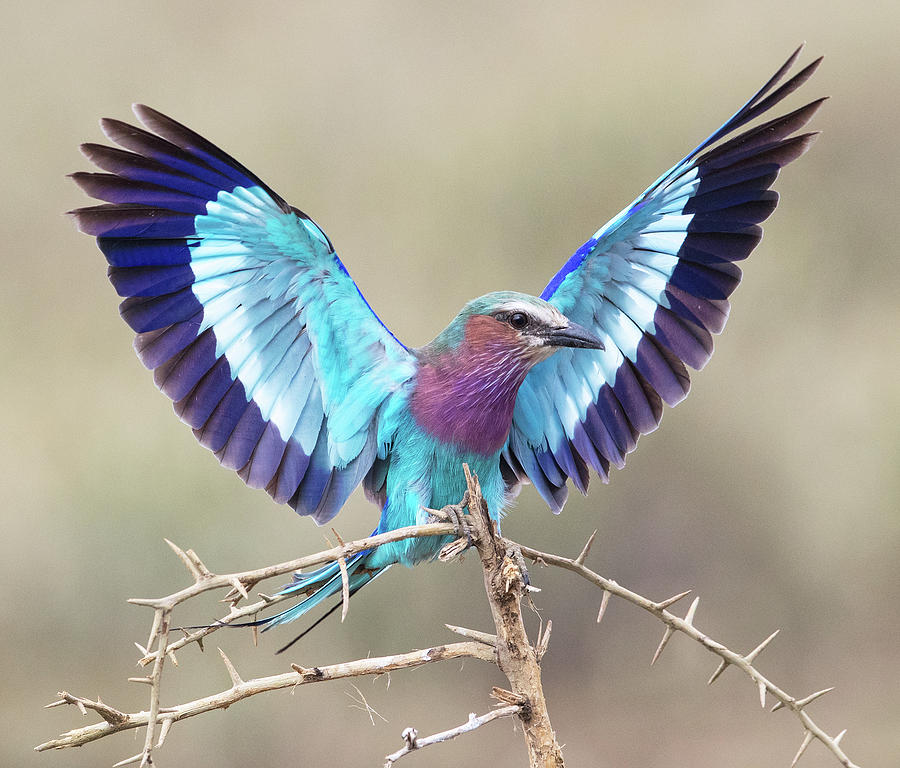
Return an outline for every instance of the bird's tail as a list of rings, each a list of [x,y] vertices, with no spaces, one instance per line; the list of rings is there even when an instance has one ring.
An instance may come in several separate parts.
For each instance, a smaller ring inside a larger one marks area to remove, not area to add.
[[[321,603],[329,597],[341,593],[343,586],[340,564],[335,562],[309,573],[298,573],[294,575],[293,582],[277,593],[278,596],[302,593],[306,593],[305,599],[284,611],[259,622],[263,632],[273,627],[290,622],[300,617]],[[345,560],[350,597],[389,567],[389,565],[377,568],[365,567],[364,560],[373,550],[365,550]]]

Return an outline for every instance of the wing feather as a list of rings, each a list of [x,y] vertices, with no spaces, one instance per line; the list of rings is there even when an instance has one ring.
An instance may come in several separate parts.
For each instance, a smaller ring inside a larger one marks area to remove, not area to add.
[[[770,188],[782,167],[802,155],[816,134],[797,134],[825,100],[820,99],[721,141],[778,104],[810,78],[822,59],[817,59],[781,84],[799,54],[799,48],[767,83],[725,123],[588,240],[550,281],[541,296],[601,338],[606,350],[562,350],[530,371],[518,393],[509,440],[500,460],[510,486],[530,479],[555,513],[563,507],[569,477],[582,492],[587,488],[586,466],[592,467],[606,482],[610,465],[621,468],[640,435],[658,427],[664,403],[674,406],[688,394],[690,381],[686,366],[701,369],[713,353],[712,335],[721,332],[728,317],[729,299],[742,277],[737,262],[747,257],[761,238],[761,223],[775,210],[779,196]]]
[[[107,136],[121,148],[86,143],[82,152],[105,173],[74,173],[71,178],[89,195],[104,203],[73,211],[80,230],[95,236],[109,263],[109,278],[123,300],[119,312],[136,333],[135,349],[162,391],[174,401],[176,413],[191,426],[197,439],[251,486],[265,488],[274,498],[323,523],[333,516],[377,460],[379,413],[384,403],[414,375],[414,358],[374,314],[334,251],[330,240],[307,215],[292,207],[239,162],[196,133],[156,111],[137,104],[134,111],[147,130],[109,119],[100,122]]]

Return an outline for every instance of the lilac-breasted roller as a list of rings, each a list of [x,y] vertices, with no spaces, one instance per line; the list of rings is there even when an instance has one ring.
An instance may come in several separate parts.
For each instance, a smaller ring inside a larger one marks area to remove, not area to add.
[[[359,484],[382,511],[376,533],[424,522],[430,509],[457,503],[464,493],[463,461],[478,474],[491,517],[498,520],[523,483],[531,483],[554,512],[562,510],[569,480],[585,494],[591,469],[606,483],[611,465],[621,469],[640,436],[658,427],[664,406],[678,404],[690,389],[687,367],[702,369],[713,351],[712,335],[722,331],[741,272],[737,264],[754,249],[779,197],[770,189],[781,168],[807,150],[815,134],[799,133],[823,99],[725,139],[796,91],[816,70],[818,59],[781,84],[799,54],[799,48],[768,82],[725,123],[579,247],[538,297],[512,292],[494,292],[471,301],[431,343],[409,349],[384,326],[363,297],[323,231],[244,166],[193,131],[145,105],[133,109],[146,130],[109,118],[100,122],[107,137],[122,149],[84,143],[82,151],[103,173],[75,173],[72,178],[91,196],[107,203],[73,211],[79,229],[97,238],[128,325],[136,332],[136,352],[199,441],[246,482],[322,525],[333,518]],[[353,593],[395,562],[410,565],[433,559],[447,538],[409,539],[359,554],[346,563]],[[342,588],[337,564],[297,577],[285,590],[304,599],[266,622],[270,626],[292,620]]]

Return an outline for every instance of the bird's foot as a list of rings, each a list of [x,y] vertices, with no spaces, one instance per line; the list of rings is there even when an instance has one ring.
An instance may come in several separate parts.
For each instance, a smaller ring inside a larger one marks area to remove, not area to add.
[[[468,503],[468,490],[460,503],[447,505],[440,509],[427,509],[424,511],[429,512],[430,522],[450,522],[455,524],[459,538],[465,538],[470,546],[472,542],[472,533],[467,519],[468,515],[466,510]]]
[[[439,559],[443,561],[450,559],[471,546],[473,542],[473,537],[466,510],[468,502],[468,491],[459,504],[446,505],[441,510],[427,509],[428,513],[434,521],[449,522],[454,523],[457,529],[458,539],[445,546],[441,551]]]

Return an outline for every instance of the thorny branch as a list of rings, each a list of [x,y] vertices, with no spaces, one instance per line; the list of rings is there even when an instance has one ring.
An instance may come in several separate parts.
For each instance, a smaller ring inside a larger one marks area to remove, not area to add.
[[[173,723],[217,709],[225,709],[239,701],[261,693],[343,678],[385,674],[395,670],[411,668],[434,662],[467,657],[493,662],[494,652],[492,647],[472,641],[442,645],[395,655],[369,658],[318,667],[307,668],[294,664],[291,672],[244,681],[225,654],[219,650],[232,683],[230,687],[218,693],[179,705],[159,710],[157,721],[166,732]],[[99,701],[94,701],[64,692],[59,692],[60,700],[50,705],[73,704],[84,710],[93,710],[99,713],[105,722],[70,731],[36,748],[39,751],[79,746],[115,733],[144,726],[151,722],[151,713],[147,711],[127,714],[114,709]],[[142,758],[143,752],[116,765],[123,766]]]
[[[833,753],[845,768],[859,768],[843,751],[839,745],[847,730],[831,738],[805,711],[806,706],[832,690],[828,688],[799,699],[790,695],[762,675],[752,663],[781,630],[776,630],[746,655],[738,654],[697,629],[693,623],[700,597],[695,597],[683,619],[666,610],[689,594],[690,589],[659,602],[650,600],[585,567],[583,562],[593,540],[593,534],[579,558],[571,559],[521,546],[523,556],[543,565],[560,567],[574,572],[603,590],[597,623],[602,619],[610,594],[619,597],[649,612],[666,625],[663,636],[651,661],[651,666],[656,662],[675,631],[683,633],[721,658],[720,664],[708,680],[708,685],[712,684],[728,666],[733,665],[741,670],[758,686],[761,707],[766,708],[766,693],[777,700],[771,712],[787,707],[799,717],[804,729],[803,741],[791,764],[793,768],[813,739],[818,739]]]
[[[737,653],[698,630],[694,624],[699,598],[695,598],[683,619],[667,610],[689,594],[689,590],[656,603],[587,568],[584,563],[593,542],[593,534],[575,559],[536,550],[501,538],[483,512],[479,485],[466,469],[469,491],[452,513],[468,506],[486,582],[497,634],[446,625],[469,640],[400,654],[308,668],[291,664],[292,672],[244,681],[225,654],[219,649],[232,684],[227,690],[173,707],[160,707],[161,680],[166,659],[177,665],[174,652],[193,642],[203,648],[203,639],[221,626],[256,614],[287,597],[261,595],[258,602],[238,607],[260,581],[310,567],[345,559],[364,549],[411,537],[451,535],[459,531],[455,524],[444,522],[410,527],[349,543],[291,561],[246,572],[214,575],[193,551],[168,543],[192,576],[193,584],[164,598],[129,600],[153,608],[154,617],[147,645],[139,647],[141,666],[152,665],[149,676],[129,679],[150,686],[148,710],[128,714],[102,702],[60,692],[59,699],[47,707],[74,705],[85,715],[88,709],[97,713],[103,722],[72,730],[34,748],[38,751],[79,746],[117,732],[147,726],[142,751],[116,765],[151,766],[153,751],[162,746],[173,723],[227,706],[260,693],[317,682],[366,675],[377,675],[447,659],[468,657],[498,664],[510,680],[512,691],[495,688],[491,694],[504,705],[445,732],[418,739],[415,729],[407,728],[403,735],[405,746],[386,758],[386,767],[421,747],[448,740],[499,718],[516,716],[522,722],[532,766],[563,766],[563,760],[548,720],[541,687],[539,664],[549,645],[550,623],[532,646],[517,624],[519,603],[526,588],[522,556],[540,564],[568,569],[602,589],[598,622],[602,619],[612,594],[656,616],[665,626],[663,637],[650,664],[656,661],[675,632],[685,634],[719,657],[720,663],[708,681],[711,685],[729,665],[738,668],[756,684],[763,707],[769,694],[775,701],[772,711],[782,708],[792,711],[803,726],[803,739],[792,764],[793,768],[813,739],[822,742],[845,768],[858,768],[839,747],[846,730],[833,738],[812,720],[805,708],[832,688],[798,698],[790,695],[762,675],[753,663],[778,633],[774,632],[747,655]],[[230,610],[217,624],[194,631],[170,642],[171,615],[176,606],[202,593],[223,587],[231,590],[224,596]],[[468,542],[468,536],[445,547],[445,554],[461,551]]]
[[[519,704],[518,717],[521,723],[530,761],[531,768],[563,768],[564,762],[561,749],[552,728],[542,687],[539,659],[549,641],[549,632],[537,641],[538,651],[528,640],[521,612],[521,599],[527,587],[527,577],[519,546],[500,537],[496,522],[491,520],[477,480],[464,465],[467,487],[466,497],[472,526],[476,534],[474,540],[482,565],[486,592],[497,632],[496,651],[498,665],[511,684],[511,691],[503,692],[508,704]]]

